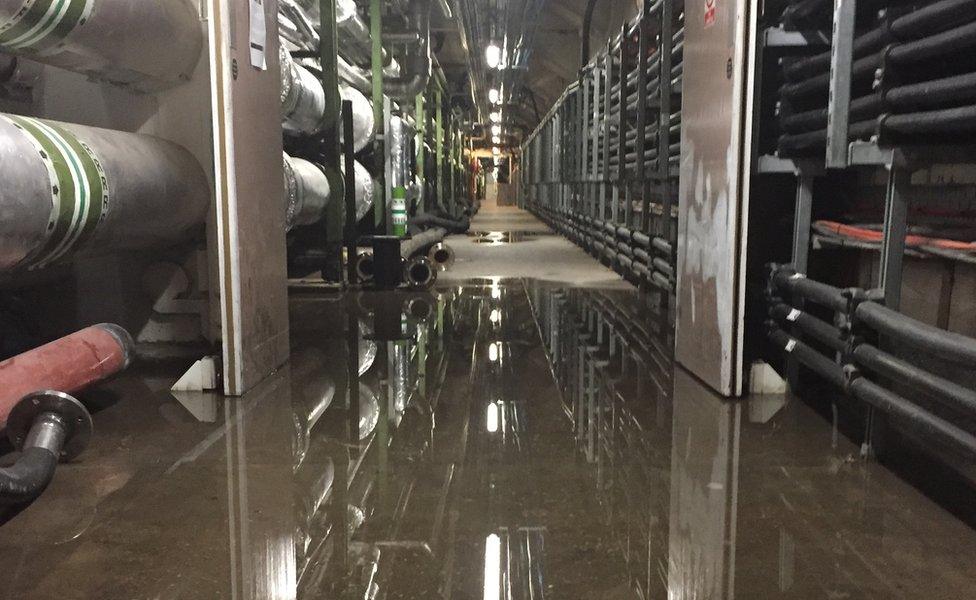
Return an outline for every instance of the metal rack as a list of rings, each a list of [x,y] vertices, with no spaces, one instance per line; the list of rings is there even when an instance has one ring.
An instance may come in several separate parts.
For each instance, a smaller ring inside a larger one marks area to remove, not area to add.
[[[646,4],[636,20],[627,24],[581,72],[579,81],[569,86],[523,146],[522,185],[524,206],[633,283],[658,292],[664,300],[673,295],[675,278],[676,201],[681,118],[680,108],[683,19],[681,1],[665,0]]]
[[[785,352],[792,386],[799,385],[798,372],[801,364],[868,405],[865,451],[870,451],[876,422],[883,413],[944,440],[957,436],[955,447],[972,452],[970,433],[947,426],[928,400],[930,389],[919,393],[910,379],[859,359],[864,346],[883,354],[886,361],[906,357],[906,343],[857,319],[859,305],[884,307],[902,327],[925,327],[934,338],[954,339],[963,337],[933,328],[899,313],[909,224],[909,209],[913,198],[912,173],[943,163],[976,165],[976,153],[963,137],[937,124],[926,129],[926,119],[947,119],[945,107],[974,101],[960,92],[950,99],[929,98],[921,87],[961,78],[949,65],[930,74],[906,66],[921,61],[927,46],[945,44],[946,34],[974,28],[961,13],[949,18],[953,10],[972,15],[976,3],[944,2],[915,6],[853,0],[836,0],[832,2],[789,2],[780,19],[761,32],[757,66],[760,79],[782,77],[783,83],[776,92],[777,146],[754,158],[755,177],[789,172],[797,177],[788,281],[774,275],[769,286],[769,337],[774,347]],[[876,287],[869,290],[852,289],[830,306],[808,292],[834,288],[805,278],[811,266],[813,214],[828,198],[814,193],[817,179],[828,184],[855,170],[868,171],[873,168],[886,172],[883,220]],[[931,363],[924,362],[916,376],[953,385],[972,385],[942,371],[945,365],[935,358]],[[770,126],[757,93],[754,122]],[[953,124],[962,131],[972,131],[973,121],[957,114]],[[807,303],[824,318],[818,319],[806,313]],[[917,390],[903,398],[898,395],[906,386]],[[920,119],[920,127],[908,124]]]

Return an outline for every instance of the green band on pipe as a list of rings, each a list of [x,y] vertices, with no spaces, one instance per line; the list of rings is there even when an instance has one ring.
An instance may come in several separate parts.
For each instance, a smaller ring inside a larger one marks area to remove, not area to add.
[[[45,266],[67,254],[70,250],[90,238],[107,213],[109,207],[108,182],[100,162],[89,147],[61,127],[52,123],[20,116],[4,115],[5,119],[22,132],[38,153],[48,170],[52,196],[52,208],[47,230],[48,236],[44,243],[28,257],[26,262],[31,269]]]
[[[392,215],[393,235],[402,237],[406,235],[407,216],[406,207],[406,188],[399,186],[392,189]]]
[[[59,45],[77,28],[84,25],[91,15],[94,0],[28,0],[12,18],[0,25],[0,46],[15,51],[21,51],[29,53],[38,53]]]

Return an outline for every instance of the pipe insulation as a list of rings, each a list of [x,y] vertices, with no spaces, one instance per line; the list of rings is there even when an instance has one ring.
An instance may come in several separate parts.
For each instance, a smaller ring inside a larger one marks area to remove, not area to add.
[[[295,227],[314,224],[322,218],[330,199],[331,190],[326,174],[319,166],[307,160],[291,157],[284,154],[284,186],[286,206],[286,230],[289,231]]]
[[[296,227],[314,224],[322,219],[331,197],[331,189],[324,171],[319,165],[306,160],[289,156],[285,154],[283,158],[284,166],[284,177],[283,188],[287,231]],[[373,204],[374,184],[372,177],[364,165],[357,161],[354,164],[357,220],[361,220],[371,209]]]
[[[325,91],[320,80],[306,68],[293,59],[288,51],[282,48],[280,52],[281,60],[281,96],[282,116],[285,129],[294,133],[313,134],[319,131],[325,119],[327,107]],[[341,85],[339,89],[341,98],[352,103],[353,111],[353,145],[356,152],[362,151],[371,141],[375,133],[375,124],[372,104],[361,92],[351,86]]]
[[[93,78],[145,92],[158,91],[189,80],[199,60],[203,45],[203,25],[198,11],[189,0],[0,0],[0,49],[49,65],[81,73]]]
[[[0,270],[44,267],[76,252],[93,253],[143,249],[177,242],[204,222],[211,195],[208,179],[192,155],[178,145],[154,137],[4,114],[0,114],[0,179],[5,183],[0,190]]]

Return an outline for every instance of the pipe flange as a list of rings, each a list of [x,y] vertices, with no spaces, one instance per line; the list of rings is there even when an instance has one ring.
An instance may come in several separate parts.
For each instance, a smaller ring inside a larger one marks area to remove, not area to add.
[[[93,423],[90,413],[82,403],[67,393],[51,390],[45,390],[32,393],[24,397],[11,411],[6,424],[8,438],[17,450],[22,450],[28,434],[38,416],[46,412],[56,413],[64,422],[66,427],[65,438],[59,457],[61,461],[70,461],[82,453],[90,441],[93,431]]]

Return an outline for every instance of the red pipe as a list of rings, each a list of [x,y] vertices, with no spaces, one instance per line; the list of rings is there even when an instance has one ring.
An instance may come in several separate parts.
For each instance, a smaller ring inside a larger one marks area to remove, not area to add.
[[[113,324],[102,324],[92,326],[6,360],[0,363],[0,429],[4,429],[11,409],[27,395],[42,390],[54,390],[71,394],[114,375],[128,367],[133,355],[133,341],[125,329]]]

